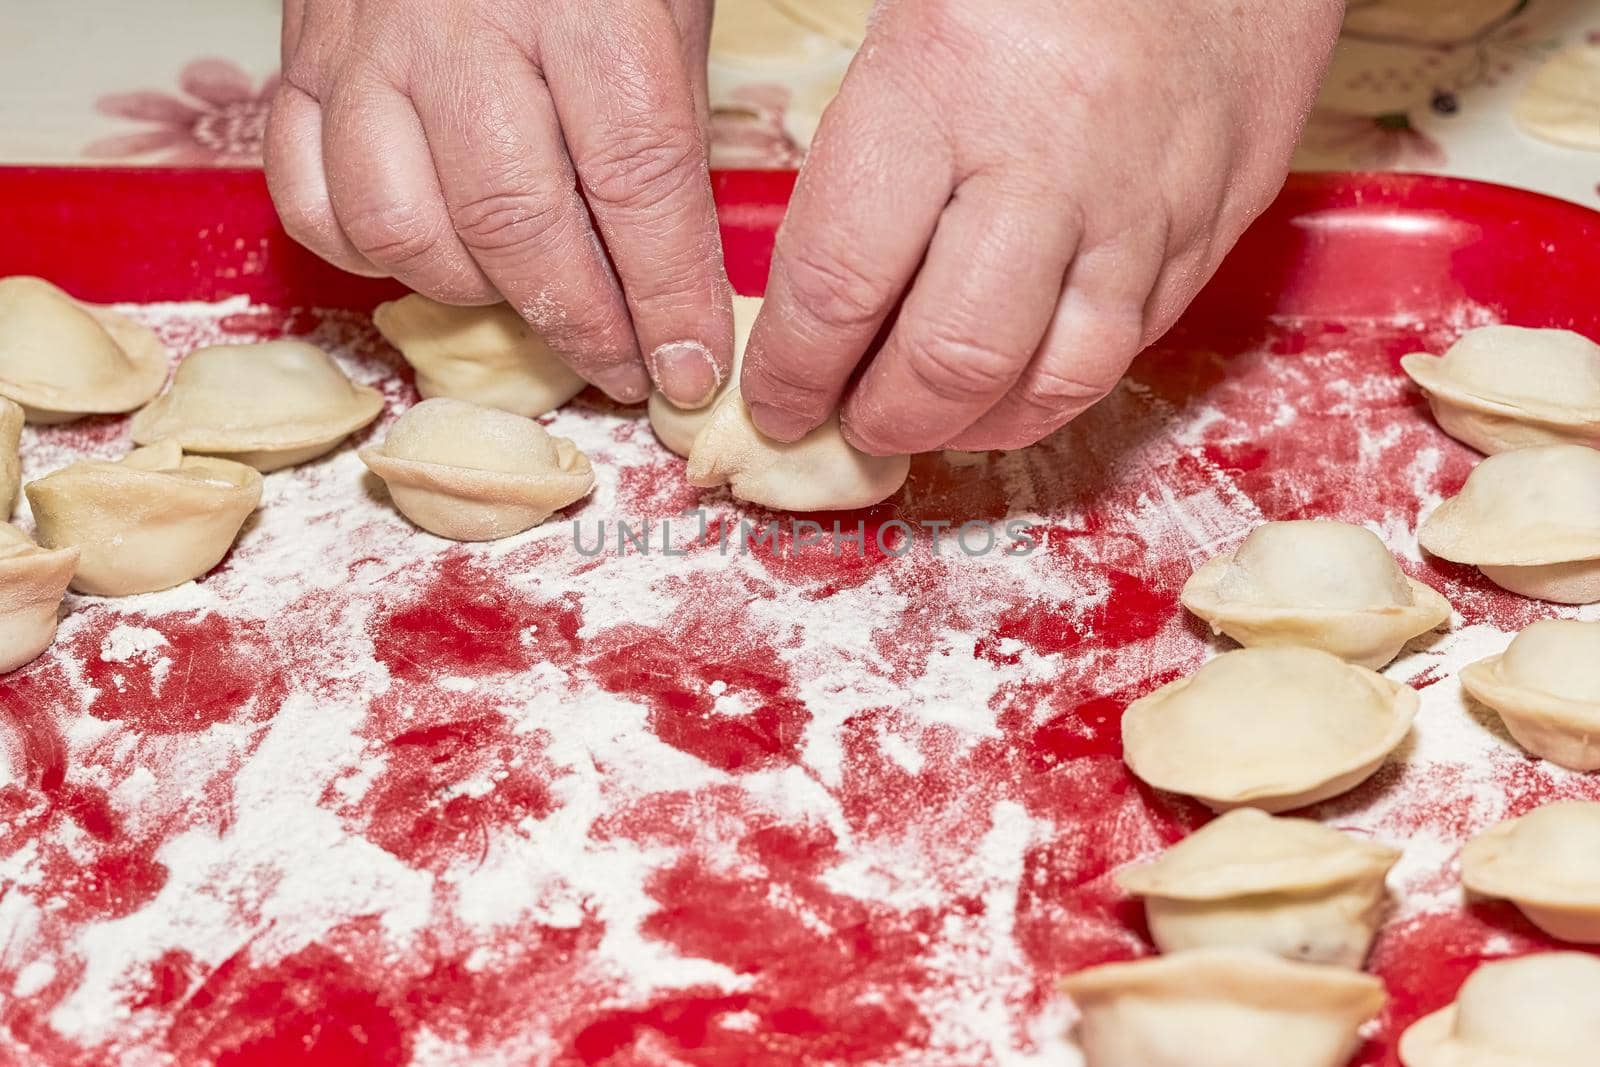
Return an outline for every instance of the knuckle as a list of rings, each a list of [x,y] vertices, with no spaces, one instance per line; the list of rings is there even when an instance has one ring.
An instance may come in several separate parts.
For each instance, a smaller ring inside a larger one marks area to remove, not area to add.
[[[748,397],[757,397],[770,404],[808,414],[813,413],[826,406],[826,398],[830,392],[829,385],[802,363],[767,359],[747,360],[741,375],[741,389]]]
[[[650,211],[668,201],[701,173],[699,143],[696,133],[666,124],[655,126],[641,124],[612,130],[595,148],[576,162],[587,194],[602,204],[619,210]]]
[[[470,198],[452,207],[450,214],[453,228],[468,248],[479,252],[494,253],[541,244],[561,225],[564,215],[563,206],[553,199],[523,192],[492,192]]]
[[[876,326],[883,313],[887,288],[865,268],[852,263],[848,257],[802,247],[794,252],[784,272],[785,284],[796,305],[814,321],[830,331],[856,332]]]
[[[1020,390],[1019,397],[1027,406],[1052,419],[1073,413],[1101,399],[1114,388],[1121,375],[1090,370],[1066,369],[1058,370],[1042,369]]]
[[[1020,373],[1027,353],[1005,352],[985,341],[973,339],[969,334],[934,333],[908,338],[906,344],[908,367],[918,386],[945,401],[958,402],[971,398],[1003,391]]]
[[[353,244],[375,263],[392,268],[402,268],[434,256],[444,237],[442,228],[414,208],[403,204],[394,203],[356,210],[341,219],[345,232]]]

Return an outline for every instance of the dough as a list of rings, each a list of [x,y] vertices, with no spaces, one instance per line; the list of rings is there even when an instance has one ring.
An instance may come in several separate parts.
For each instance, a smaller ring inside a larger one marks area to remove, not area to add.
[[[1193,796],[1219,812],[1249,805],[1271,813],[1302,807],[1345,793],[1370,776],[1405,738],[1420,701],[1413,690],[1317,650],[1286,647],[1232,651],[1216,657],[1189,677],[1178,680],[1131,704],[1121,721],[1125,761],[1136,776],[1157,789]]]
[[[1513,592],[1538,599],[1577,604],[1600,600],[1600,452],[1578,445],[1547,445],[1491,455],[1474,469],[1459,493],[1442,504],[1421,524],[1417,539],[1428,552],[1447,560],[1477,566],[1491,581]]]
[[[1088,1067],[1344,1067],[1360,1044],[1358,1029],[1381,1009],[1386,999],[1379,979],[1343,969],[1286,961],[1266,953],[1235,949],[1203,949],[1165,957],[1096,967],[1067,978],[1061,985],[1082,1013],[1076,1031]]]
[[[1165,953],[1212,947],[1254,948],[1288,959],[1361,969],[1376,933],[1386,895],[1385,876],[1402,855],[1398,851],[1328,829],[1312,821],[1274,817],[1247,807],[1221,816],[1150,863],[1124,870],[1115,877],[1121,887],[1143,897],[1154,943]]]
[[[1269,522],[1253,531],[1236,551],[1219,556],[1199,568],[1184,588],[1181,599],[1187,609],[1246,647],[1301,646],[1320,649],[1375,670],[1394,658],[1408,640],[1448,622],[1451,606],[1434,589],[1406,577],[1378,536],[1361,527],[1326,521]]]
[[[0,279],[0,394],[22,405],[30,422],[45,424],[68,422],[87,414],[127,412],[139,407],[158,394],[167,376],[169,353],[152,331],[115,312],[79,303],[50,283],[38,278],[19,276]]]
[[[1495,326],[1469,331],[1440,358],[1418,352],[1401,358],[1402,369],[1422,388],[1438,423],[1448,434],[1487,454],[1536,445],[1563,443],[1592,444],[1600,442],[1600,346],[1573,331]]]
[[[1514,638],[1505,653],[1473,663],[1461,672],[1462,687],[1473,697],[1498,713],[1515,739],[1529,752],[1574,770],[1600,770],[1600,623],[1565,620],[1541,620],[1530,625]]]
[[[851,447],[844,438],[836,414],[797,442],[786,444],[776,442],[759,433],[737,388],[727,393],[714,409],[709,420],[696,439],[689,457],[688,478],[690,484],[707,489],[727,484],[736,498],[778,510],[797,511],[848,510],[875,505],[896,493],[909,475],[910,457],[871,457]]]
[[[167,589],[207,573],[221,562],[262,495],[262,478],[257,471],[241,463],[212,457],[184,456],[175,442],[168,441],[135,450],[119,461],[82,460],[26,486],[42,546],[82,550],[72,588],[91,595],[124,596]]]
[[[674,453],[687,457],[699,432],[709,420],[716,404],[728,392],[737,386],[749,337],[763,302],[763,298],[734,295],[733,299],[734,337],[734,362],[728,379],[710,401],[700,409],[688,410],[676,406],[658,391],[652,392],[648,404],[648,414],[652,428],[661,443]]]
[[[56,633],[58,612],[79,557],[78,549],[47,550],[39,548],[18,527],[0,522],[0,674],[14,670],[32,661],[50,645]]]
[[[1483,964],[1467,979],[1453,1004],[1416,1022],[1402,1036],[1398,1050],[1403,1067],[1593,1067],[1600,1044],[1600,959],[1574,952],[1548,952]]]
[[[1349,0],[1344,26],[1345,35],[1422,46],[1458,46],[1473,41],[1505,20],[1521,6],[1522,0]]]
[[[266,472],[302,463],[331,451],[350,434],[372,422],[383,409],[383,398],[376,390],[352,383],[326,353],[313,345],[294,341],[275,341],[262,344],[208,347],[194,352],[179,365],[170,390],[137,414],[132,421],[133,440],[141,445],[171,439],[187,451],[224,456]]]
[[[800,23],[832,38],[840,44],[852,49],[859,48],[863,42],[874,5],[874,0],[772,0],[776,7]]]
[[[399,418],[380,447],[361,450],[359,458],[385,482],[398,509],[415,524],[440,536],[465,542],[506,538],[541,524],[553,513],[588,495],[596,482],[590,463],[570,440],[552,436],[530,419],[460,401],[440,398],[421,402]]]
[[[1469,891],[1483,896],[1511,900],[1533,924],[1561,941],[1600,944],[1600,802],[1565,801],[1549,804],[1522,817],[1503,821],[1468,842],[1461,855],[1462,883]]]
[[[483,307],[454,307],[414,294],[379,306],[372,315],[379,330],[416,371],[416,385],[423,398],[446,397],[500,409],[532,418],[553,411],[581,392],[586,383],[506,304]]]
[[[774,67],[803,67],[831,52],[834,44],[787,13],[773,0],[716,0],[711,37],[710,54],[713,59],[736,66],[764,70]]]
[[[1568,48],[1550,59],[1537,70],[1517,101],[1514,112],[1517,122],[1530,134],[1557,145],[1594,151],[1600,150],[1600,44],[1591,43]]]
[[[0,397],[0,522],[6,522],[13,512],[20,488],[20,438],[25,416],[22,408],[13,401]]]

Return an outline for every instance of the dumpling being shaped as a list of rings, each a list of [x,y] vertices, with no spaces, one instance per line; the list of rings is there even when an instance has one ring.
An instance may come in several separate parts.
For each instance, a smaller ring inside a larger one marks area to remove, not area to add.
[[[734,295],[733,312],[735,336],[733,365],[729,377],[707,404],[698,409],[689,410],[676,406],[658,390],[651,392],[648,403],[648,414],[652,429],[663,445],[679,456],[689,457],[696,437],[709,420],[717,403],[729,390],[737,387],[749,338],[756,319],[764,302],[762,298]]]
[[[783,444],[766,437],[757,429],[741,393],[735,388],[722,397],[697,438],[689,457],[688,483],[706,489],[727,484],[736,498],[777,510],[796,511],[850,510],[872,506],[892,496],[904,483],[910,472],[910,456],[874,457],[855,449],[843,437],[837,414],[796,442]]]
[[[56,633],[59,609],[78,561],[79,553],[76,548],[53,550],[40,548],[15,526],[0,521],[0,674],[14,670],[32,661],[51,644]]]
[[[87,594],[116,597],[164,590],[208,573],[221,562],[261,498],[262,477],[255,469],[240,463],[209,456],[185,456],[175,442],[168,441],[134,450],[119,461],[82,460],[26,485],[42,546],[82,550],[72,588]]]
[[[1209,947],[1254,948],[1291,960],[1360,969],[1372,945],[1386,897],[1385,876],[1402,855],[1397,850],[1338,832],[1310,820],[1278,818],[1248,807],[1224,814],[1148,863],[1120,871],[1115,879],[1122,888],[1144,897],[1147,920],[1156,944],[1164,954]]]
[[[1088,1067],[1344,1067],[1360,1044],[1359,1028],[1381,1010],[1386,998],[1379,979],[1345,969],[1288,961],[1258,950],[1210,948],[1093,968],[1066,978],[1061,985],[1082,1013],[1075,1032]]]
[[[440,303],[420,294],[413,294],[378,306],[372,317],[379,330],[415,370],[417,388],[423,398],[453,398],[533,418],[557,409],[582,391],[586,384],[507,303],[484,307],[458,307]]]
[[[456,400],[436,397],[413,406],[395,422],[381,446],[361,450],[360,459],[385,482],[398,509],[415,524],[442,537],[464,541],[482,541],[508,537],[539,525],[555,512],[588,495],[596,481],[589,461],[570,440],[550,435],[542,426],[521,416]]]
[[[1132,704],[1121,720],[1125,762],[1138,778],[1159,789],[1192,796],[1219,812],[1247,806],[1274,813],[1310,805],[1348,791],[1375,772],[1406,736],[1420,702],[1412,689],[1318,650],[1284,647],[1230,651],[1217,656],[1188,677],[1176,680]]]
[[[375,420],[384,406],[380,392],[351,382],[328,354],[310,343],[282,340],[257,344],[213,346],[197,350],[180,363],[169,390],[135,415],[132,421],[133,440],[141,445],[171,439],[186,451],[221,456],[267,472],[302,463],[335,449],[348,435]]]
[[[1476,566],[1492,582],[1520,595],[1561,603],[1581,604],[1600,600],[1600,451],[1578,445],[1547,445],[1504,452],[1488,457],[1472,471],[1459,493],[1443,502],[1420,526],[1417,539],[1427,551],[1443,559]]]
[[[1577,952],[1546,952],[1482,964],[1463,984],[1454,1003],[1410,1026],[1400,1038],[1399,1053],[1403,1067],[1594,1067],[1600,1043],[1600,958]]]
[[[25,418],[23,409],[13,401],[0,396],[0,522],[6,522],[14,510],[20,489],[20,438]]]
[[[1199,568],[1184,587],[1181,597],[1184,607],[1245,647],[1301,646],[1320,649],[1374,670],[1393,660],[1408,640],[1449,621],[1451,608],[1434,589],[1407,577],[1377,535],[1362,527],[1328,521],[1269,522],[1255,529],[1235,551],[1217,556]]]
[[[1467,693],[1499,714],[1513,738],[1529,752],[1568,768],[1581,771],[1600,770],[1600,622],[1548,619],[1535,622],[1516,635],[1504,653],[1478,661],[1463,669],[1460,680]]]
[[[145,404],[161,390],[169,367],[169,353],[153,331],[116,312],[79,302],[52,284],[37,277],[17,276],[0,279],[0,394],[23,406],[28,422],[47,424],[66,422],[88,415],[129,412]]]
[[[1486,454],[1539,445],[1563,443],[1600,444],[1600,345],[1573,331],[1491,325],[1467,332],[1441,357],[1416,352],[1401,358],[1402,369],[1423,389],[1439,426],[1453,437]]]
[[[1600,945],[1600,802],[1565,801],[1548,804],[1525,815],[1496,824],[1467,843],[1461,855],[1462,885],[1480,896],[1511,900],[1533,924],[1559,940]]]

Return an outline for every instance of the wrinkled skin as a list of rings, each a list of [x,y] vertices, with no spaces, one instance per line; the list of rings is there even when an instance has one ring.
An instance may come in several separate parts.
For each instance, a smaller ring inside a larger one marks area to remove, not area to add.
[[[1171,0],[1159,5],[1077,0],[880,0],[864,46],[820,128],[779,241],[764,308],[748,349],[741,387],[763,432],[792,441],[839,409],[848,439],[872,454],[1022,447],[1050,433],[1107,393],[1136,353],[1168,329],[1248,224],[1276,194],[1335,42],[1343,5],[1337,0]],[[335,264],[394,276],[437,299],[478,303],[506,296],[577,370],[622,400],[640,399],[652,379],[682,407],[701,404],[731,364],[731,316],[705,167],[703,74],[709,0],[288,0],[285,23],[285,81],[269,131],[269,179],[290,232]]]

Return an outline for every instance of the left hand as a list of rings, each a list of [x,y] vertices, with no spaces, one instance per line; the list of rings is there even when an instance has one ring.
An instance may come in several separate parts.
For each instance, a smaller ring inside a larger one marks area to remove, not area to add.
[[[781,440],[796,440],[838,407],[848,440],[871,454],[1022,448],[1055,430],[1109,391],[1135,355],[1169,328],[1250,222],[1277,193],[1336,40],[1343,4],[1337,0],[1172,0],[1156,5],[1077,0],[881,0],[864,45],[818,132],[778,241],[765,304],[747,350],[741,386],[760,430]],[[898,306],[882,346],[860,365]]]

